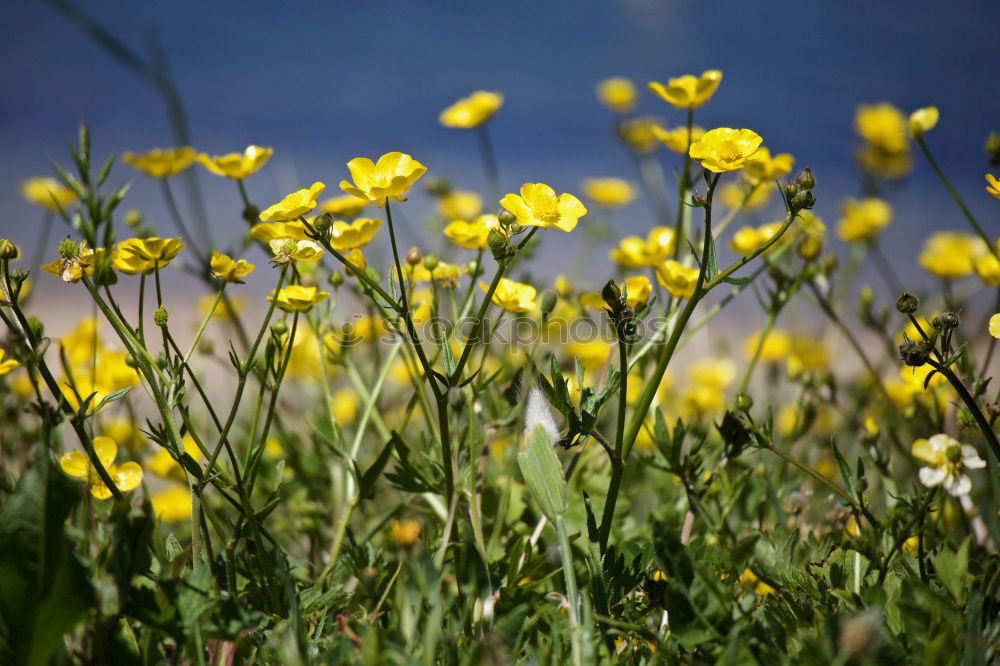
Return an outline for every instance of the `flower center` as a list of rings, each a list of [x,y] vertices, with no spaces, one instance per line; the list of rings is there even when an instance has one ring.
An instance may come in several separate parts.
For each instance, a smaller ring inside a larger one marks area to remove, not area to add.
[[[717,152],[721,158],[728,160],[734,160],[739,158],[741,154],[739,147],[735,142],[728,140],[724,140],[717,145]]]

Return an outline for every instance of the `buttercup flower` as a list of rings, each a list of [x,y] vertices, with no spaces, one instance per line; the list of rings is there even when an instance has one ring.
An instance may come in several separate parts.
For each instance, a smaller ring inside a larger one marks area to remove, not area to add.
[[[922,267],[936,277],[943,279],[956,279],[972,274],[977,260],[989,251],[984,241],[978,237],[967,233],[946,231],[936,233],[927,239],[917,260]]]
[[[477,193],[453,190],[438,199],[438,212],[446,219],[458,219],[469,220],[479,215],[482,210],[482,199]]]
[[[117,255],[112,260],[113,267],[127,273],[143,272],[152,270],[157,266],[161,268],[166,266],[186,245],[180,238],[166,239],[154,237],[144,239],[136,238],[125,240],[118,244]]]
[[[317,292],[317,287],[306,287],[299,285],[288,285],[280,290],[277,295],[276,307],[286,312],[304,312],[309,310],[315,305],[330,297],[328,292]],[[268,301],[273,301],[274,290],[272,290],[272,296],[268,297]]]
[[[773,362],[781,360],[788,356],[792,348],[792,338],[786,332],[779,330],[772,330],[767,335],[761,348],[760,358],[761,362]],[[760,331],[746,338],[744,345],[744,354],[749,359],[753,357],[760,339]]]
[[[653,137],[661,142],[673,151],[682,154],[687,154],[690,145],[699,140],[705,135],[705,130],[701,126],[693,125],[689,137],[688,128],[685,126],[679,126],[669,130],[657,124],[653,124],[651,130]]]
[[[667,102],[680,109],[691,109],[701,106],[710,99],[718,87],[722,79],[722,72],[718,70],[707,70],[699,77],[688,75],[669,79],[666,85],[655,82],[649,83],[649,89]]]
[[[359,198],[376,202],[379,207],[383,206],[387,199],[405,201],[405,193],[426,171],[426,167],[408,155],[398,152],[391,152],[381,156],[375,164],[368,158],[355,158],[346,164],[355,183],[343,179],[340,183],[341,189]]]
[[[516,282],[507,278],[501,278],[492,297],[492,303],[509,312],[518,313],[534,312],[537,308],[537,304],[535,303],[536,289],[530,285]],[[489,286],[480,280],[479,285],[484,292],[488,292]]]
[[[323,255],[323,248],[314,241],[308,240],[277,239],[270,241],[269,246],[274,256],[270,262],[275,266],[287,264],[293,261],[310,263],[318,261]]]
[[[457,279],[462,272],[459,266],[438,260],[433,269],[428,269],[423,263],[419,263],[413,266],[405,265],[403,271],[406,278],[418,283],[429,282],[433,280],[444,282],[451,282]],[[393,273],[395,276],[395,271],[393,268]]]
[[[986,191],[995,198],[1000,199],[1000,181],[991,174],[986,174],[985,178],[987,182]]]
[[[974,269],[976,273],[986,286],[1000,286],[1000,260],[991,252],[987,252],[974,261]],[[1000,249],[1000,243],[998,243],[998,249]]]
[[[653,267],[657,265],[671,255],[674,249],[675,235],[674,230],[668,227],[655,227],[650,230],[645,240],[637,236],[631,236],[623,238],[616,248],[611,249],[610,258],[617,263],[627,268]]]
[[[868,143],[888,153],[899,153],[907,150],[907,120],[899,109],[887,103],[872,105],[863,105],[858,108],[855,118],[855,128],[858,134]]]
[[[696,142],[692,144],[689,153],[692,158],[699,160],[704,168],[717,173],[732,171],[744,167],[749,159],[757,152],[762,141],[761,137],[753,131],[746,129],[717,128],[706,133]]]
[[[407,520],[399,521],[394,519],[390,521],[390,537],[392,542],[399,547],[412,547],[418,542],[420,534],[421,528],[419,521],[415,520]]]
[[[596,85],[595,92],[598,100],[610,110],[620,113],[627,113],[633,110],[636,104],[636,89],[631,80],[623,77],[614,77],[603,80]]]
[[[656,267],[656,276],[659,283],[673,296],[677,298],[691,298],[694,293],[700,269],[693,267],[686,267],[674,260],[667,260]]]
[[[848,199],[842,204],[842,217],[838,223],[837,233],[839,238],[847,243],[860,240],[869,240],[875,236],[886,226],[890,223],[892,216],[892,209],[889,203],[881,199],[871,197],[860,200]]]
[[[192,500],[190,492],[185,486],[173,485],[168,488],[152,494],[150,498],[154,514],[161,520],[165,522],[182,522],[190,520],[192,513]]]
[[[473,221],[455,220],[446,225],[443,231],[444,235],[462,248],[484,250],[488,245],[488,239],[489,231],[499,227],[497,216],[488,214],[480,216]]]
[[[340,251],[347,251],[363,247],[370,243],[381,224],[381,220],[373,218],[359,218],[350,223],[338,220],[332,223],[329,241],[332,247]]]
[[[269,159],[273,153],[273,148],[250,145],[241,153],[231,153],[219,156],[210,156],[206,154],[199,154],[197,159],[200,164],[213,174],[232,179],[240,180],[245,179],[260,169]]]
[[[452,128],[469,129],[477,127],[488,121],[503,104],[504,98],[502,94],[497,92],[478,91],[467,97],[459,100],[440,113],[439,121],[443,126]]]
[[[769,241],[779,229],[783,226],[783,222],[773,222],[756,228],[752,227],[743,227],[736,232],[730,242],[730,248],[736,252],[743,255],[750,254]],[[773,251],[777,244],[768,249]]]
[[[754,181],[771,181],[776,178],[780,178],[790,173],[795,161],[793,155],[786,153],[779,154],[772,157],[768,148],[761,146],[746,163],[744,173],[746,177]]]
[[[656,149],[658,142],[657,136],[653,133],[658,124],[657,118],[648,117],[633,117],[622,121],[618,126],[618,132],[623,141],[635,152],[641,155],[651,153]]]
[[[325,188],[325,184],[321,182],[316,182],[306,189],[301,189],[288,195],[279,202],[271,206],[260,213],[260,219],[264,222],[274,222],[294,220],[311,212],[317,206],[317,197]]]
[[[234,260],[227,255],[217,251],[212,254],[210,262],[211,273],[213,277],[233,283],[243,283],[243,279],[253,272],[255,266],[244,259]]]
[[[65,282],[77,282],[82,279],[85,274],[90,274],[90,268],[93,261],[94,251],[86,246],[86,240],[76,243],[67,239],[59,243],[59,250],[60,258],[41,267],[43,271],[59,277]]]
[[[304,223],[298,220],[270,223],[261,223],[254,225],[251,229],[250,234],[253,238],[266,244],[275,239],[281,239],[304,240],[308,239]]]
[[[53,212],[58,212],[60,206],[64,208],[74,202],[77,197],[74,191],[57,180],[50,177],[41,177],[28,180],[22,183],[21,188],[22,196],[29,202]]]
[[[1000,313],[992,315],[989,321],[989,331],[990,335],[996,338],[1000,339]]]
[[[575,227],[579,218],[586,214],[587,210],[575,196],[567,193],[557,195],[551,186],[540,183],[526,183],[521,187],[520,195],[509,193],[499,202],[503,208],[516,216],[519,225],[558,229],[570,233]]]
[[[582,185],[584,194],[596,203],[606,207],[615,207],[624,206],[632,202],[636,196],[635,187],[627,181],[617,178],[596,178],[585,180]]]
[[[651,292],[652,286],[648,278],[644,276],[633,276],[625,279],[624,284],[624,290],[626,293],[626,305],[632,308],[636,308],[646,303],[649,299]],[[580,302],[585,305],[602,311],[608,307],[602,296],[599,292],[580,295]]]
[[[94,450],[99,460],[119,491],[125,492],[133,490],[141,484],[143,476],[142,468],[136,462],[127,462],[121,465],[114,465],[118,449],[116,442],[109,437],[99,436],[92,440]],[[105,484],[85,453],[80,451],[73,451],[63,455],[60,461],[61,468],[68,475],[85,480],[89,483],[91,494],[98,499],[107,499],[112,497],[112,492]]]
[[[971,479],[963,472],[968,469],[980,469],[985,467],[985,462],[972,446],[964,445],[945,434],[937,434],[928,439],[918,439],[913,443],[911,451],[914,457],[928,464],[919,469],[918,475],[921,482],[928,487],[943,486],[947,492],[956,497],[968,494],[971,490]]]
[[[911,113],[908,120],[908,125],[910,133],[915,136],[919,136],[935,127],[939,119],[939,112],[937,107],[929,106],[917,110]]]
[[[755,184],[741,179],[741,182],[727,182],[717,189],[717,195],[725,207],[735,210],[741,207],[744,211],[748,211],[763,207],[769,202],[771,195],[775,190],[774,182],[763,181]]]
[[[320,213],[329,213],[338,218],[345,218],[349,219],[355,217],[361,213],[368,204],[368,202],[350,194],[343,194],[326,200],[320,204]]]
[[[193,147],[187,146],[173,149],[155,149],[145,153],[137,155],[131,152],[127,152],[122,155],[122,161],[152,178],[167,178],[185,170],[195,161],[197,153]]]
[[[165,447],[159,447],[153,455],[145,460],[145,469],[158,477],[182,481],[185,481],[185,473],[183,469]],[[203,456],[202,452],[191,435],[185,435],[182,440],[183,450],[196,462],[200,462]]]
[[[3,360],[6,352],[3,348],[0,348],[0,376],[7,374],[20,365],[17,361],[13,359]]]

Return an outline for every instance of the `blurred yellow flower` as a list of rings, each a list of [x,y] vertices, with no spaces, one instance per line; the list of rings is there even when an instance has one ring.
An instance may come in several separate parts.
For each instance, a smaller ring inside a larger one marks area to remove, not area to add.
[[[394,519],[390,521],[390,539],[397,547],[412,547],[418,542],[421,530],[420,522],[416,520],[407,520],[399,521]]]
[[[888,153],[899,153],[907,151],[907,120],[899,109],[888,103],[881,103],[874,105],[863,105],[858,108],[855,117],[855,128],[859,136],[872,145]]]
[[[647,154],[653,152],[658,144],[658,139],[653,130],[658,126],[658,119],[651,117],[633,117],[622,121],[618,126],[618,132],[623,141],[635,152],[639,154]]]
[[[602,367],[608,359],[612,348],[610,344],[599,339],[589,340],[572,340],[565,345],[564,349],[567,357],[571,358],[575,357],[579,359],[582,366],[587,370],[596,370]]]
[[[41,177],[28,180],[21,184],[21,194],[29,202],[42,207],[52,212],[58,212],[60,206],[64,208],[74,202],[77,197],[75,192],[54,178],[48,177]]]
[[[609,208],[614,207],[624,206],[632,202],[636,196],[636,189],[630,182],[617,178],[596,178],[585,180],[582,185],[583,194],[598,204]]]
[[[351,194],[343,194],[328,199],[319,205],[320,213],[328,213],[338,218],[352,218],[360,214],[368,204],[369,202],[359,198]]]
[[[688,153],[691,144],[701,139],[705,132],[703,128],[693,124],[689,137],[687,126],[679,126],[669,130],[657,124],[653,124],[651,131],[654,138],[660,141],[672,151],[685,155]]]
[[[269,245],[272,240],[279,239],[307,240],[306,228],[303,222],[298,220],[269,223],[260,223],[256,224],[251,228],[250,235],[255,239]]]
[[[984,241],[976,236],[962,232],[943,231],[932,234],[926,241],[918,259],[919,264],[934,276],[943,279],[956,279],[972,274],[976,260],[989,251]]]
[[[859,200],[847,199],[842,205],[842,216],[838,223],[837,232],[838,237],[845,242],[850,242],[872,239],[885,227],[889,224],[892,218],[892,209],[889,203],[879,198],[870,197]]]
[[[736,232],[730,242],[730,248],[737,253],[744,255],[750,254],[771,240],[775,233],[777,233],[784,224],[781,222],[773,222],[756,228],[750,227],[743,227]],[[768,249],[774,249],[777,245]]]
[[[223,253],[216,251],[212,254],[210,262],[211,275],[216,278],[231,283],[243,283],[243,278],[247,277],[255,269],[254,265],[243,259],[235,260]]]
[[[986,286],[1000,286],[1000,260],[991,252],[984,254],[975,260],[974,265],[974,270]]]
[[[459,266],[438,260],[433,269],[428,269],[422,262],[412,266],[407,265],[403,267],[403,272],[405,277],[412,280],[417,283],[424,283],[434,280],[446,282],[455,280],[462,274],[462,270]],[[395,275],[395,268],[392,273]]]
[[[789,377],[794,379],[799,377],[803,371],[816,372],[825,371],[828,367],[830,355],[826,345],[818,338],[807,335],[797,335],[792,337],[791,347],[786,366]]]
[[[779,154],[772,157],[768,148],[761,146],[746,163],[744,173],[746,177],[754,181],[770,181],[783,177],[791,172],[795,161],[793,155],[786,153]]]
[[[480,216],[472,221],[457,219],[446,225],[443,231],[444,235],[462,248],[483,250],[487,247],[489,231],[500,226],[496,215],[487,214]]]
[[[679,109],[691,109],[701,106],[710,99],[718,87],[722,79],[722,72],[718,70],[707,70],[699,78],[692,75],[686,75],[676,78],[670,78],[666,84],[654,82],[649,83],[649,89],[665,101]]]
[[[210,156],[203,153],[198,155],[197,160],[202,166],[215,175],[238,180],[246,179],[261,168],[273,154],[273,148],[250,145],[242,153],[236,152],[218,156]]]
[[[459,100],[441,112],[439,120],[443,126],[452,128],[467,129],[478,127],[490,119],[501,107],[504,101],[504,96],[500,92],[478,91],[468,96]]]
[[[325,184],[321,182],[316,182],[306,189],[301,189],[286,196],[279,202],[271,206],[260,213],[260,219],[264,222],[274,222],[294,220],[311,212],[317,206],[317,197],[325,190]]]
[[[3,348],[0,348],[0,376],[7,374],[16,368],[20,365],[17,361],[13,359],[3,360],[6,352]]]
[[[540,183],[525,183],[520,190],[520,195],[509,193],[501,199],[500,204],[508,211],[516,216],[518,224],[522,226],[533,226],[545,228],[555,228],[565,232],[571,232],[575,227],[580,217],[586,215],[587,210],[575,196],[567,193],[557,195],[551,186]]]
[[[613,77],[600,81],[595,88],[595,93],[599,101],[610,110],[620,113],[628,113],[635,108],[637,95],[635,87],[632,81],[623,77]]]
[[[196,159],[196,150],[189,146],[170,149],[156,149],[137,155],[131,152],[127,152],[122,155],[122,161],[152,178],[160,179],[170,177],[187,169]]]
[[[218,317],[222,319],[231,319],[245,310],[246,304],[242,298],[230,296],[219,301],[214,312],[213,317]],[[198,305],[198,311],[204,316],[207,316],[212,307],[215,302],[215,294],[206,294],[199,298]]]
[[[104,436],[93,437],[92,444],[97,457],[119,491],[126,492],[133,490],[141,484],[143,476],[142,468],[136,462],[127,462],[121,465],[114,465],[118,450],[117,444],[111,438]],[[98,499],[107,499],[112,497],[112,492],[101,479],[87,455],[81,451],[73,451],[63,455],[60,460],[60,466],[65,473],[73,477],[86,480],[90,487],[91,494]]]
[[[165,447],[159,447],[153,455],[145,461],[145,467],[151,473],[159,477],[184,481],[186,477],[184,470]],[[194,439],[189,435],[185,435],[182,441],[184,452],[192,457],[195,462],[200,462],[203,456]]]
[[[161,520],[165,522],[182,522],[190,520],[192,515],[192,500],[190,491],[185,487],[172,484],[169,488],[153,493],[150,498],[154,514]]]
[[[674,230],[668,227],[655,227],[650,230],[645,240],[637,236],[631,236],[621,239],[617,247],[612,249],[609,258],[626,268],[654,267],[670,256],[674,249],[675,235]]]
[[[738,209],[742,206],[743,210],[748,211],[763,207],[769,202],[771,194],[776,190],[773,182],[763,181],[756,184],[745,181],[743,182],[729,182],[722,185],[718,191],[718,195],[723,205],[732,210]]]
[[[363,247],[369,244],[380,227],[382,221],[374,218],[359,218],[349,223],[340,220],[334,221],[331,227],[329,242],[334,249],[343,252]]]
[[[991,316],[989,323],[989,331],[990,335],[996,338],[1000,339],[1000,313]]]
[[[762,581],[747,567],[740,575],[738,581],[739,586],[746,592],[752,592],[758,596],[765,596],[777,592],[773,587]]]
[[[126,417],[116,417],[103,422],[101,426],[102,433],[112,439],[116,442],[127,447],[131,451],[138,451],[146,447],[148,441],[136,422]]]
[[[635,276],[625,278],[623,288],[626,293],[626,306],[636,308],[644,304],[648,301],[651,292],[652,286],[648,278],[644,276]],[[579,300],[583,305],[601,310],[603,310],[608,307],[599,291],[581,295]]]
[[[692,158],[699,160],[704,168],[717,173],[726,172],[739,169],[745,166],[749,158],[753,157],[758,150],[763,139],[750,129],[734,129],[722,127],[706,132],[699,140],[691,145],[689,153]]]
[[[939,120],[939,111],[937,107],[929,106],[917,110],[911,113],[908,120],[908,127],[911,135],[918,136],[934,128]]]
[[[426,167],[409,155],[398,152],[391,152],[381,156],[375,164],[370,158],[355,158],[348,162],[347,166],[354,180],[353,184],[345,179],[340,182],[340,189],[362,199],[376,202],[381,208],[388,199],[405,201],[405,193],[426,171]]]
[[[659,283],[668,293],[677,298],[691,298],[694,293],[700,269],[693,267],[686,267],[674,260],[667,260],[656,266],[656,276]]]
[[[995,198],[1000,199],[1000,181],[990,173],[984,175],[987,182],[986,191]]]
[[[304,312],[309,310],[315,305],[330,297],[328,292],[317,292],[317,287],[306,287],[299,285],[288,285],[280,290],[277,295],[276,307],[286,312]],[[274,300],[274,289],[271,296],[267,297],[269,302]]]
[[[760,361],[767,363],[782,360],[788,356],[792,348],[792,337],[787,333],[780,330],[771,330],[765,338],[760,354]],[[760,339],[761,334],[759,331],[746,339],[744,343],[744,355],[749,359],[753,357]]]
[[[735,379],[737,372],[736,364],[731,359],[725,358],[705,358],[693,363],[687,370],[687,377],[691,383],[710,387],[720,391],[729,386]]]
[[[533,286],[513,281],[507,278],[501,278],[492,297],[493,304],[509,312],[518,313],[534,312],[538,307],[535,302],[536,290]],[[488,292],[489,286],[480,280],[479,285],[484,292]]]
[[[355,419],[360,403],[357,393],[349,389],[340,389],[334,393],[331,399],[334,416],[338,424],[346,424],[351,422]]]
[[[439,198],[437,203],[438,211],[443,218],[451,220],[456,219],[469,220],[480,214],[483,205],[481,197],[474,192],[453,190]]]

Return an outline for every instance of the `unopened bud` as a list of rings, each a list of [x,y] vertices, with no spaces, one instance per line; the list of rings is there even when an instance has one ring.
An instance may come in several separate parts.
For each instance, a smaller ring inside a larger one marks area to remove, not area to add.
[[[960,319],[957,313],[949,311],[931,319],[931,326],[939,330],[948,330],[956,328],[960,325]]]
[[[429,255],[423,258],[423,265],[427,270],[432,271],[438,266],[439,262],[438,258],[434,255]]]
[[[11,241],[7,239],[0,239],[0,259],[7,260],[16,260],[19,256],[19,252],[17,246]]]
[[[327,280],[330,285],[336,288],[340,286],[344,281],[344,277],[340,270],[334,269],[329,275]]]
[[[259,223],[260,222],[259,215],[261,210],[252,204],[247,204],[243,212],[243,217],[245,221],[252,225]]]
[[[166,309],[161,305],[156,310],[153,315],[154,324],[159,327],[166,327],[168,322],[169,315]]]
[[[807,190],[799,190],[791,199],[790,204],[793,210],[798,211],[811,209],[815,203],[815,198],[811,191]]]
[[[816,184],[815,178],[811,171],[811,167],[806,167],[795,177],[794,181],[798,188],[809,190],[813,189]]]
[[[541,312],[544,317],[549,314],[554,310],[558,300],[555,292],[547,289],[543,294],[541,301]]]
[[[918,341],[906,341],[899,347],[900,357],[905,365],[913,367],[919,367],[925,364],[929,358],[930,354],[930,345],[924,340]]]
[[[739,392],[736,397],[736,408],[745,412],[750,410],[753,407],[754,403],[753,397],[744,392]]]
[[[325,213],[315,219],[312,224],[318,235],[322,237],[327,237],[333,225],[334,217],[331,213]]]
[[[440,197],[448,195],[452,190],[451,184],[445,179],[437,179],[435,180],[430,180],[425,183],[425,188],[427,192],[433,196]]]
[[[516,222],[516,216],[508,210],[504,209],[497,214],[498,221],[503,227],[508,227]]]
[[[422,255],[420,250],[416,247],[411,247],[408,251],[405,256],[405,260],[408,265],[414,266],[419,263],[422,259]]]
[[[611,310],[617,312],[623,307],[621,291],[620,290],[613,280],[608,280],[602,289],[601,294],[602,298]]]
[[[919,300],[911,294],[907,293],[904,293],[897,299],[896,306],[897,311],[904,314],[911,314],[917,311],[919,307]]]
[[[129,209],[124,216],[124,222],[128,227],[133,229],[142,224],[143,220],[142,213],[136,209]]]
[[[288,326],[284,320],[279,320],[271,324],[271,332],[275,335],[279,337],[285,335],[288,331]]]

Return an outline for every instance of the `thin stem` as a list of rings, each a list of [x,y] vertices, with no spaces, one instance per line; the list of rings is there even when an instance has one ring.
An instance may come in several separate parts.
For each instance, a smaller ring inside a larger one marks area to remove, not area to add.
[[[495,153],[493,143],[488,130],[487,124],[484,123],[476,128],[476,132],[479,143],[483,161],[486,177],[489,184],[492,201],[499,201],[500,195],[500,184],[498,164]]]
[[[753,371],[758,363],[768,336],[773,328],[779,312],[778,306],[772,303],[772,306],[769,312],[764,326],[758,335],[752,357],[745,371],[738,390],[739,393],[746,393],[748,388]]]
[[[927,363],[947,378],[968,408],[989,445],[993,454],[996,465],[1000,465],[1000,442],[997,435],[984,415],[979,405],[960,379],[954,373],[950,368],[929,358]],[[999,470],[995,465],[994,473]]]
[[[693,125],[693,109],[688,109],[686,114],[687,144],[684,155],[684,164],[679,181],[678,209],[676,214],[673,259],[677,260],[680,255],[681,248],[685,239],[685,231],[683,223],[686,195],[690,187],[690,159],[691,133]]]
[[[184,363],[187,364],[196,348],[206,328],[222,298],[225,290],[226,283],[224,282],[217,294],[208,312],[199,327],[192,341],[188,351],[183,358]]]

